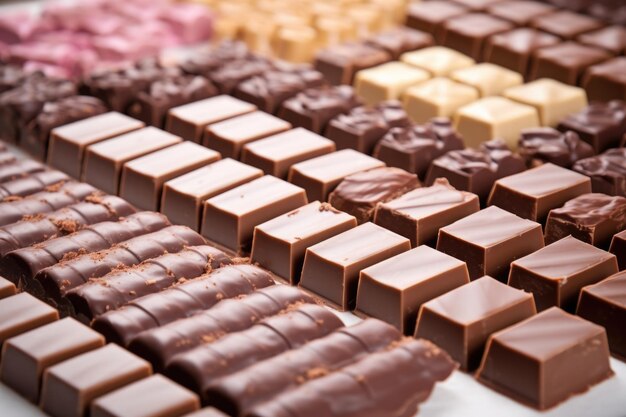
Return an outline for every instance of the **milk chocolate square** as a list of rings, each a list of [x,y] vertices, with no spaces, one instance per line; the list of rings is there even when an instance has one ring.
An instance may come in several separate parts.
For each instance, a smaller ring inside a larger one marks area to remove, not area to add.
[[[355,77],[355,88],[358,95],[366,104],[373,105],[386,100],[397,100],[401,98],[406,89],[429,79],[430,75],[427,71],[398,61],[393,61],[382,65],[359,71]]]
[[[601,154],[577,161],[574,165],[572,169],[577,172],[590,177],[593,192],[626,197],[626,148],[614,148],[608,150]]]
[[[584,71],[589,67],[607,60],[612,57],[609,53],[597,48],[587,46],[574,42],[565,42],[560,44],[539,49],[534,55],[529,75],[529,79],[551,78],[572,85],[577,85],[581,83]]]
[[[397,60],[403,53],[420,49],[431,46],[435,43],[431,34],[409,28],[403,26],[399,26],[379,33],[367,39],[366,43],[378,48],[386,51],[391,54],[392,58]],[[380,2],[381,5],[386,2]]]
[[[626,230],[613,236],[610,247],[609,251],[614,254],[617,258],[620,271],[626,270]]]
[[[0,299],[6,298],[10,296],[15,295],[17,291],[16,287],[14,283],[2,277],[0,277]]]
[[[536,17],[531,23],[532,26],[543,31],[560,37],[564,39],[569,40],[576,38],[580,34],[598,29],[603,26],[601,21],[590,16],[585,15],[564,10],[542,16]]]
[[[58,320],[59,316],[58,311],[41,301],[27,293],[21,293],[0,299],[0,347],[8,339],[49,323]]]
[[[416,51],[403,54],[400,58],[401,61],[425,70],[431,73],[432,76],[448,76],[454,71],[458,69],[469,67],[476,63],[473,59],[452,49],[440,46],[433,46]]]
[[[583,78],[581,84],[586,90],[590,101],[607,101],[617,99],[622,100],[626,100],[626,57],[621,56],[590,67],[586,70]]]
[[[626,28],[616,25],[603,28],[592,32],[588,32],[577,37],[577,41],[585,45],[597,47],[601,48],[615,55],[620,55],[626,48]]]
[[[387,52],[369,45],[358,43],[347,43],[342,45],[335,45],[319,51],[315,59],[314,65],[316,70],[320,71],[331,84],[335,85],[348,84],[352,84],[354,75],[360,70],[382,64],[391,60],[391,55]]]
[[[404,96],[404,105],[411,120],[417,123],[427,123],[430,119],[439,117],[452,118],[458,109],[478,99],[480,94],[474,87],[450,80],[449,78],[441,77],[437,77],[406,89]]]
[[[479,93],[481,97],[494,96],[501,95],[508,88],[517,86],[523,84],[523,79],[522,75],[516,72],[494,64],[486,63],[482,63],[474,66],[454,71],[451,75],[451,79],[475,88]]]
[[[556,10],[554,6],[537,1],[517,0],[511,1],[501,1],[487,7],[487,12],[491,15],[511,22],[518,26],[526,26],[535,18],[541,16],[550,14]]]
[[[442,33],[442,44],[447,47],[454,49],[476,60],[482,59],[485,40],[491,36],[513,29],[514,25],[507,21],[482,13],[471,13],[449,19],[444,23]]]
[[[449,19],[467,13],[468,9],[455,2],[445,1],[433,1],[431,2],[424,2],[410,3],[407,12],[407,26],[432,34],[438,43],[441,43],[442,29],[442,25]]]

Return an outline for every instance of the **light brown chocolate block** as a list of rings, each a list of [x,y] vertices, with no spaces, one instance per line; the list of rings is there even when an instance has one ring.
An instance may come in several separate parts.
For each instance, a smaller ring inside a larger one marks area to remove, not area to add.
[[[186,225],[199,232],[201,221],[203,204],[205,200],[260,177],[264,174],[261,170],[229,158],[215,162],[168,181],[164,185],[161,206],[161,212],[167,216],[174,223]]]
[[[370,105],[374,105],[386,100],[397,100],[401,98],[406,89],[429,79],[430,75],[427,71],[402,62],[394,61],[371,68],[358,71],[355,77],[355,86],[356,92],[365,103]]]
[[[255,111],[250,113],[232,118],[228,120],[216,123],[207,127],[203,141],[204,145],[219,152],[224,157],[230,157],[235,159],[239,159],[242,147],[246,144],[265,137],[289,130],[291,128],[291,124],[272,115],[261,111]]]
[[[479,93],[481,97],[494,96],[500,95],[508,88],[517,86],[522,84],[524,80],[522,75],[516,72],[494,64],[488,63],[482,63],[474,66],[454,71],[451,75],[451,79],[475,88]]]
[[[470,57],[448,48],[439,46],[435,46],[403,54],[400,58],[401,61],[425,70],[431,73],[432,76],[448,76],[454,71],[463,68],[469,67],[475,64],[475,61]]]
[[[2,277],[0,277],[0,299],[2,299],[16,294],[16,287],[14,283]]]
[[[356,226],[356,219],[350,215],[335,209],[327,203],[316,201],[284,214],[259,225],[255,228],[252,248],[251,261],[260,265],[293,284],[297,284],[299,282],[306,249],[311,246]]]
[[[187,414],[183,417],[228,417],[228,415],[223,413],[217,409],[212,407],[206,407],[196,412],[189,414]]]
[[[347,176],[357,172],[385,166],[383,162],[375,158],[366,155],[351,149],[346,149],[328,154],[295,164],[290,168],[289,175],[289,181],[305,189],[309,200],[312,201],[318,200],[323,202],[327,201],[329,193]]]
[[[360,271],[383,260],[410,249],[410,242],[404,237],[368,222],[319,243],[308,248],[306,252],[300,286],[314,293],[342,311],[353,309],[356,302],[358,280]]]
[[[444,77],[437,77],[406,89],[404,96],[403,103],[409,117],[416,123],[426,123],[436,117],[443,117],[452,118],[458,109],[479,99],[479,94],[476,88],[460,83],[456,82]]]
[[[86,151],[83,175],[83,181],[87,182],[110,194],[118,194],[123,164],[131,160],[181,142],[181,138],[157,128],[150,126],[89,146]]]
[[[410,335],[414,333],[418,312],[423,303],[470,282],[466,263],[429,247],[423,245],[383,261],[364,269],[360,273],[356,305],[356,313],[381,319],[393,325],[405,334]]]
[[[202,235],[215,242],[239,253],[249,251],[252,242],[254,227],[287,212],[307,204],[306,194],[303,189],[278,178],[267,175],[239,186],[210,199],[205,202],[202,229]]]
[[[243,101],[227,95],[222,95],[173,108],[168,113],[166,124],[166,130],[185,139],[199,143],[202,139],[206,127],[211,124],[216,123],[234,117],[255,111],[257,109],[255,105]]]
[[[59,319],[58,311],[50,306],[27,293],[20,293],[0,300],[0,347],[8,339]]]
[[[98,142],[144,127],[145,123],[117,112],[109,112],[72,123],[53,129],[51,133],[48,157],[48,164],[76,178],[81,178],[84,154],[87,147]]]
[[[75,320],[69,317],[35,329],[10,339],[5,343],[2,363],[0,365],[0,380],[31,402],[37,402],[39,398],[41,378],[44,371],[49,367],[70,358],[100,347],[104,345],[104,338],[100,334]]]

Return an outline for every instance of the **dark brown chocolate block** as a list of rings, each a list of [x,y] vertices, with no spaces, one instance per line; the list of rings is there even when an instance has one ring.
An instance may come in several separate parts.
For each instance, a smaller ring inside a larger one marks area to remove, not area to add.
[[[419,314],[415,337],[428,339],[449,353],[454,360],[458,361],[462,370],[473,371],[479,366],[486,343],[490,335],[536,314],[536,310],[532,294],[512,288],[488,276],[485,276],[460,287],[423,304]]]
[[[501,1],[489,6],[487,10],[488,13],[496,17],[510,21],[518,26],[527,26],[534,18],[552,13],[557,9],[554,6],[544,3],[536,1],[526,1],[514,0],[512,1]]]
[[[378,318],[393,325],[406,335],[414,335],[418,311],[424,303],[453,289],[468,283],[469,279],[466,263],[461,261],[427,246],[423,245],[383,261],[364,269],[360,273],[356,305],[357,314]]]
[[[181,64],[181,68],[184,72],[189,74],[206,76],[210,72],[220,67],[223,63],[237,59],[243,59],[252,55],[244,42],[236,41],[222,41],[215,48],[195,54]]]
[[[16,287],[14,283],[2,277],[0,277],[0,299],[6,298],[10,296],[15,295],[17,291]]]
[[[185,141],[138,158],[124,164],[120,186],[120,196],[141,208],[153,210],[158,210],[160,206],[163,185],[166,181],[204,166],[221,158],[219,153],[189,141]]]
[[[471,13],[449,19],[443,24],[442,35],[442,45],[449,47],[465,54],[476,60],[482,59],[485,40],[491,36],[514,29],[514,25],[509,22],[483,13]]]
[[[620,271],[626,270],[626,230],[613,236],[611,243],[609,251],[614,254],[617,258]]]
[[[482,143],[478,149],[470,148],[450,151],[432,161],[426,177],[426,184],[432,185],[439,177],[446,178],[454,188],[476,194],[482,202],[486,201],[494,183],[498,179],[524,171],[525,167],[523,160],[516,154],[511,151],[504,141],[496,139]]]
[[[604,249],[608,248],[613,236],[626,228],[626,197],[616,196],[610,196],[598,193],[584,194],[568,201],[563,207],[551,210],[548,217],[545,230],[545,240],[547,244],[551,243],[570,235],[580,240]]]
[[[58,311],[27,293],[20,293],[0,300],[0,349],[6,340],[51,322],[58,320],[59,316]]]
[[[40,406],[46,414],[55,417],[81,417],[85,415],[92,401],[101,396],[133,382],[149,376],[152,372],[150,364],[115,344],[109,344],[100,348],[75,357],[48,368],[44,374]]]
[[[626,148],[616,148],[610,149],[599,155],[578,161],[573,167],[573,170],[590,177],[592,186],[593,192],[626,197]]]
[[[393,60],[397,60],[403,53],[412,51],[434,45],[434,40],[432,35],[422,31],[400,26],[399,27],[380,32],[367,39],[365,43],[375,47],[384,50],[390,54]]]
[[[626,361],[626,335],[623,330],[623,324],[626,317],[626,297],[624,297],[626,286],[626,272],[621,272],[610,277],[596,284],[585,287],[582,289],[580,298],[577,309],[577,314],[585,319],[600,325],[606,329],[610,349],[612,354],[619,359]]]
[[[560,37],[567,40],[571,40],[577,37],[578,35],[598,29],[603,26],[602,22],[592,17],[568,11],[559,11],[535,18],[531,23],[533,27]]]
[[[122,308],[105,313],[97,318],[92,323],[92,327],[106,337],[107,341],[121,345],[126,346],[141,332],[168,324],[176,320],[185,318],[211,308],[223,299],[236,298],[275,284],[269,273],[253,265],[240,264],[242,265],[228,265],[196,278],[156,293],[146,295],[131,301]]]
[[[329,196],[329,203],[337,209],[345,212],[354,216],[359,224],[373,220],[377,204],[386,202],[398,197],[420,186],[417,176],[399,168],[387,167],[381,167],[352,174],[344,178]]]
[[[599,49],[587,46],[574,42],[568,41],[560,44],[539,49],[535,52],[529,75],[529,79],[552,78],[568,84],[575,85],[582,83],[582,75],[587,68],[593,65],[607,60],[612,57],[609,53]]]
[[[24,160],[14,161],[0,166],[0,182],[4,183],[5,182],[16,180],[20,178],[28,176],[30,174],[41,172],[46,170],[46,166],[36,161],[29,159],[22,159]]]
[[[28,74],[23,70],[21,66],[4,64],[0,68],[0,93],[10,90],[18,86],[26,80],[30,74]]]
[[[492,335],[487,343],[485,355],[477,374],[478,381],[522,403],[541,410],[550,408],[564,401],[571,396],[587,391],[591,386],[613,375],[609,362],[609,350],[605,329],[554,307],[537,315]]]
[[[432,1],[428,2],[411,3],[408,8],[406,25],[412,28],[417,29],[432,34],[437,42],[441,44],[442,32],[442,28],[444,23],[451,18],[467,13],[468,9],[455,2],[443,1]]]
[[[570,130],[576,132],[580,138],[591,145],[596,153],[602,152],[609,148],[617,147],[626,131],[626,102],[619,100],[614,100],[607,103],[595,102],[579,112],[568,116],[558,125],[558,129],[562,131],[566,131]]]
[[[232,94],[236,86],[245,80],[271,70],[275,68],[272,62],[263,57],[257,56],[250,56],[243,59],[238,59],[225,63],[208,74],[208,78],[215,84],[221,94]]]
[[[589,67],[585,73],[581,84],[586,90],[590,100],[608,101],[617,99],[622,100],[626,100],[626,57],[621,56],[590,67]]]
[[[577,41],[583,44],[602,48],[615,55],[620,55],[626,48],[626,28],[617,25],[607,27],[591,32],[586,33],[578,36]]]
[[[46,369],[65,360],[100,347],[104,345],[104,339],[101,335],[70,317],[51,323],[12,338],[5,343],[2,363],[0,367],[0,380],[31,402],[38,402],[42,375]]]
[[[496,181],[489,198],[488,204],[500,207],[523,218],[544,223],[550,210],[561,206],[567,201],[580,195],[591,192],[591,182],[588,177],[550,163],[546,163],[540,166],[521,173],[509,176]]]
[[[354,149],[367,154],[371,154],[379,140],[392,128],[397,127],[409,127],[410,123],[409,119],[401,103],[397,101],[387,101],[379,104],[374,107],[357,107],[353,109],[348,113],[339,115],[330,121],[324,135],[336,143],[337,149]]]
[[[56,170],[44,170],[46,171],[37,172],[29,175],[5,182],[0,184],[0,199],[5,202],[7,198],[12,198],[23,197],[38,192],[43,191],[48,187],[56,187],[69,180],[69,177],[65,174]]]
[[[355,74],[360,70],[373,67],[387,62],[392,59],[389,53],[377,48],[361,43],[345,43],[347,44],[337,45],[319,51],[315,59],[315,69],[323,74],[326,79],[333,85],[340,85],[344,84],[351,85]]]
[[[579,136],[576,132],[569,130],[561,132],[549,127],[537,127],[539,128],[526,129],[522,131],[518,146],[518,152],[526,162],[527,166],[531,168],[547,162],[570,169],[574,163],[580,159],[586,158],[594,155],[594,150],[592,146],[581,140]]]
[[[166,378],[157,374],[132,383],[100,397],[92,403],[90,416],[95,417],[144,417],[148,416],[161,417],[179,417],[186,413],[200,409],[200,402],[197,395]]]
[[[400,127],[391,129],[376,145],[373,156],[380,159],[388,165],[398,167],[417,174],[419,178],[424,179],[428,168],[433,160],[449,151],[464,148],[463,140],[453,128],[450,119],[437,118],[423,125],[416,125],[408,127]]]

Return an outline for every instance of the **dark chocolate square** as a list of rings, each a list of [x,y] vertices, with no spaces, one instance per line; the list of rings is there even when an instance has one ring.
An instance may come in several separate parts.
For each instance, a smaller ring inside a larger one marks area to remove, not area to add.
[[[578,85],[584,72],[590,66],[610,59],[611,55],[606,51],[596,48],[587,46],[574,42],[565,42],[560,44],[543,48],[535,52],[529,76],[530,79],[551,78],[573,85]]]

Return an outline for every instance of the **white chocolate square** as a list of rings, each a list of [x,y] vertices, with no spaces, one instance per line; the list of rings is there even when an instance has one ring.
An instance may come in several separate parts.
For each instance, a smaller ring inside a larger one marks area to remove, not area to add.
[[[443,77],[437,77],[409,88],[405,93],[404,98],[404,106],[410,118],[417,123],[424,123],[435,117],[447,117],[452,118],[459,108],[479,99],[478,91],[474,88],[451,80]]]
[[[395,61],[357,72],[355,79],[355,88],[357,93],[363,100],[367,104],[372,105],[387,100],[400,99],[403,93],[410,87],[420,83],[429,79],[430,76],[428,72],[401,62]]]
[[[401,61],[425,70],[429,72],[434,76],[447,76],[456,70],[469,67],[474,65],[475,61],[471,58],[461,53],[449,48],[438,46],[433,46],[416,51],[403,54],[400,58]]]
[[[539,126],[539,117],[537,111],[534,107],[516,102],[502,97],[487,97],[474,102],[459,109],[455,117],[455,125],[462,137],[467,147],[477,147],[483,142],[496,138],[503,139],[511,149],[516,149],[521,130]]]
[[[481,97],[501,95],[506,89],[523,84],[523,76],[515,71],[490,63],[482,63],[477,65],[457,70],[452,73],[451,78],[456,81],[473,87],[477,89]]]
[[[579,112],[588,104],[585,90],[579,87],[571,86],[555,80],[544,78],[516,87],[509,88],[504,92],[504,96],[518,102],[530,105],[536,108],[538,112],[542,126],[556,127],[564,118],[570,114]]]

